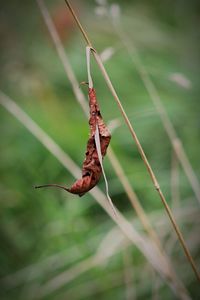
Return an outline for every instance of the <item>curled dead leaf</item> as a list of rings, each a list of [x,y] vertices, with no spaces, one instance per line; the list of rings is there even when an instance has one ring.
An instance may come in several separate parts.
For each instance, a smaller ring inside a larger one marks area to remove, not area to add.
[[[36,188],[47,187],[58,187],[63,189],[69,192],[74,194],[78,194],[79,196],[83,196],[87,192],[93,188],[98,182],[102,174],[102,169],[99,160],[95,142],[95,138],[96,126],[98,126],[100,139],[101,151],[102,157],[104,157],[106,153],[107,148],[110,142],[111,136],[109,131],[103,120],[97,100],[96,93],[94,88],[89,88],[88,93],[89,97],[90,117],[89,119],[90,133],[89,139],[87,143],[87,147],[85,155],[85,159],[82,166],[82,178],[77,180],[71,187],[72,188],[68,188],[55,184],[51,184],[39,186],[36,186]]]

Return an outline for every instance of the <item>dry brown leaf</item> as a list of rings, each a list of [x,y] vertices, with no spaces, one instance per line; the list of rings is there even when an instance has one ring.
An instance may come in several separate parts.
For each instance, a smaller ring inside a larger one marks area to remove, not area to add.
[[[90,130],[90,134],[89,139],[87,143],[87,149],[85,155],[86,156],[82,167],[82,178],[77,180],[70,188],[66,188],[62,186],[55,184],[49,184],[40,186],[36,186],[36,188],[49,187],[57,187],[62,188],[67,191],[74,194],[78,194],[79,196],[83,196],[87,192],[93,188],[98,182],[102,174],[102,169],[100,164],[96,147],[95,138],[96,125],[98,126],[100,139],[101,151],[102,157],[104,157],[111,138],[111,135],[101,116],[100,109],[96,97],[96,93],[94,88],[89,88],[88,95],[89,93],[89,98],[90,116],[89,120]]]

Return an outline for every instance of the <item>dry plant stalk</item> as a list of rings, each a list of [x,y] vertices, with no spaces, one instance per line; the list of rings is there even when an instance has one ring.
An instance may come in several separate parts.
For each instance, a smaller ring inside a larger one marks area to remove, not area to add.
[[[72,86],[73,91],[76,97],[76,99],[82,108],[87,117],[88,114],[87,109],[87,103],[84,95],[78,87],[79,84],[77,80],[73,71],[66,53],[53,23],[49,13],[43,1],[44,0],[37,0],[39,7],[50,34],[54,43],[58,54],[62,63],[67,76]],[[146,231],[150,236],[156,243],[159,249],[161,249],[159,239],[156,234],[149,221],[147,216],[144,211],[126,176],[118,160],[110,146],[108,153],[108,157],[127,194],[129,199],[142,223]],[[175,288],[177,294],[181,299],[185,297],[186,292],[183,293],[184,289],[180,281],[180,286]],[[173,282],[177,281],[175,274],[171,268],[172,273],[171,274],[171,278],[173,278]],[[164,256],[164,250],[162,249],[161,251]],[[168,260],[167,256],[165,254],[165,259]],[[94,195],[96,197],[96,191]]]
[[[124,171],[111,146],[110,146],[107,154],[111,164],[125,191],[129,199],[145,230],[149,235],[163,254],[171,270],[170,275],[174,282],[177,282],[177,277],[169,260],[165,252],[162,248],[158,237],[156,233],[150,223],[148,217],[145,212],[140,203]],[[55,27],[47,8],[42,0],[37,0],[39,7],[47,27],[54,43],[58,54],[60,59],[62,63],[67,76],[72,86],[73,91],[76,99],[85,113],[86,117],[88,116],[87,107],[87,102],[85,97],[80,88],[78,88],[79,84],[73,71],[70,63],[61,41]],[[181,282],[180,282],[175,289],[178,296],[182,299],[187,292],[183,292],[185,288]],[[106,194],[115,215],[116,217],[116,210],[113,206],[112,201],[108,193],[108,189],[106,177],[104,176],[105,181],[106,185]],[[91,60],[87,59],[88,81],[92,88],[93,85],[90,73],[90,61]],[[89,55],[86,49],[86,53],[90,58],[90,47],[85,47],[89,49]],[[104,172],[103,167],[102,170]]]
[[[92,52],[101,71],[110,90],[114,98],[117,103],[121,113],[126,123],[135,142],[137,146],[139,152],[145,165],[153,183],[164,206],[169,218],[176,233],[179,241],[190,264],[197,279],[200,283],[200,276],[194,261],[186,244],[182,234],[170,208],[163,194],[156,177],[147,158],[138,138],[136,133],[133,128],[127,115],[115,90],[102,62],[97,52],[94,48],[86,32],[83,28],[77,16],[68,0],[65,0],[66,4],[73,16],[79,28],[85,39],[88,46],[93,50]]]

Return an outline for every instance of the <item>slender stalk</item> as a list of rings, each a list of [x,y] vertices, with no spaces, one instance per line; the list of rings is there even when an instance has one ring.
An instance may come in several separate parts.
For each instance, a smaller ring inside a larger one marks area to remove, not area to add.
[[[70,3],[68,3],[70,2],[65,0],[65,2],[67,6],[74,18],[79,28],[83,35],[85,40],[86,40],[87,45],[90,47],[92,47],[92,45],[88,37],[88,36],[82,26],[77,16]]]
[[[71,5],[68,0],[65,1],[73,16],[89,47],[93,48],[93,54],[100,69],[109,88],[114,98],[117,103],[121,113],[137,146],[139,152],[145,165],[155,187],[165,208],[166,211],[176,233],[180,243],[189,262],[193,270],[195,275],[200,283],[200,276],[196,267],[195,263],[185,242],[182,234],[179,228],[163,194],[159,185],[156,177],[151,167],[142,147],[138,138],[132,126],[126,113],[116,92],[109,77],[99,56],[97,52],[94,48],[87,34],[83,28]]]
[[[173,280],[178,282],[177,277],[174,271],[171,263],[160,243],[159,237],[157,235],[151,224],[134,191],[127,177],[124,172],[122,167],[110,145],[107,154],[111,164],[115,172],[123,186],[125,191],[143,226],[146,231],[157,246],[158,250],[161,251],[166,261],[170,267],[170,275]],[[43,16],[48,29],[54,43],[57,51],[65,70],[67,76],[72,86],[73,91],[76,98],[78,102],[82,108],[87,118],[88,116],[87,110],[85,110],[85,107],[88,106],[86,98],[80,88],[78,88],[79,84],[73,71],[69,61],[66,53],[60,39],[47,8],[42,0],[37,0],[40,10]],[[185,289],[182,283],[180,281],[177,285],[176,289],[180,298],[182,298],[183,290]]]
[[[164,250],[161,246],[159,238],[157,234],[151,225],[148,218],[137,197],[127,177],[124,172],[122,167],[110,145],[107,154],[111,164],[122,185],[124,189],[144,228],[151,238],[155,243],[157,247],[162,253],[166,261],[170,267],[170,275],[173,281],[177,281],[177,277],[174,271],[169,259]],[[81,88],[78,88],[79,84],[73,71],[69,61],[66,53],[60,39],[47,8],[42,0],[37,0],[39,7],[50,34],[54,43],[59,56],[62,62],[67,76],[72,86],[73,91],[76,98],[78,102],[82,108],[88,118],[88,114],[85,108],[88,104],[86,98],[82,92]],[[178,292],[179,297],[182,298],[183,290],[185,289],[182,283],[180,281],[176,288]]]

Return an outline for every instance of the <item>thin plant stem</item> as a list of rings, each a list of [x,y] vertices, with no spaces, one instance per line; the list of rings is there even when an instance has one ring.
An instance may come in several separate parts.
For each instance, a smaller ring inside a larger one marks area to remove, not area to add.
[[[125,217],[117,209],[117,218],[114,214],[108,202],[105,194],[97,187],[96,187],[89,191],[89,192],[93,197],[107,213],[119,227],[123,233],[129,240],[132,243],[136,245],[141,252],[147,259],[150,263],[165,280],[172,289],[182,299],[186,300],[190,299],[189,295],[185,289],[171,271],[167,261],[163,255],[155,245],[151,243],[149,239],[143,235],[138,233],[131,223],[127,221]],[[80,169],[70,157],[68,154],[63,151],[47,133],[43,130],[11,99],[2,92],[0,90],[0,104],[22,124],[53,156],[57,158],[60,163],[77,179],[80,175]]]
[[[70,2],[65,0],[65,2],[68,8],[73,16],[73,17],[75,20],[80,30],[83,35],[88,47],[93,48],[89,38],[86,32],[82,26],[82,25],[77,16],[70,3],[68,3]]]
[[[171,276],[176,276],[169,259],[161,245],[159,238],[156,233],[151,224],[133,189],[127,177],[124,172],[122,167],[110,145],[107,153],[109,160],[125,191],[142,224],[144,228],[151,238],[156,244],[158,248],[162,252],[170,267],[172,273]],[[39,7],[50,34],[54,43],[59,56],[62,62],[67,76],[72,86],[73,91],[76,98],[78,102],[82,108],[88,118],[88,114],[85,108],[88,105],[85,97],[80,88],[78,88],[79,84],[73,71],[68,58],[54,24],[48,11],[47,8],[42,0],[37,0]],[[182,288],[183,287],[177,287]]]
[[[87,34],[83,28],[71,5],[68,0],[65,1],[72,14],[74,18],[88,45],[93,50],[92,52],[100,69],[107,84],[114,98],[117,103],[121,113],[136,144],[139,152],[145,165],[154,185],[154,186],[158,193],[167,213],[170,220],[177,235],[178,239],[191,266],[198,281],[200,282],[200,276],[194,261],[186,244],[182,234],[169,206],[163,194],[156,177],[144,152],[136,133],[133,128],[126,113],[116,92],[113,86],[109,76],[97,52],[94,48]]]

